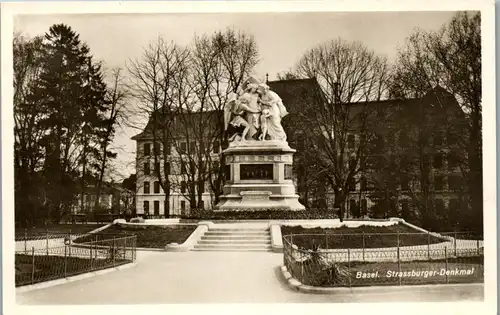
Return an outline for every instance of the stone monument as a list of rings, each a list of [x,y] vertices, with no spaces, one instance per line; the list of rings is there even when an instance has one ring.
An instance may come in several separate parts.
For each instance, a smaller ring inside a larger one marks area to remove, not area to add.
[[[226,131],[229,125],[243,128],[242,133],[236,133],[229,138],[229,147],[222,152],[225,160],[225,167],[226,181],[221,199],[215,210],[221,211],[234,210],[263,210],[267,209],[304,210],[304,206],[299,203],[292,177],[293,154],[295,150],[289,147],[281,121],[288,113],[280,97],[264,83],[259,83],[255,78],[249,78],[243,85],[241,92],[232,96],[226,104],[224,112]]]

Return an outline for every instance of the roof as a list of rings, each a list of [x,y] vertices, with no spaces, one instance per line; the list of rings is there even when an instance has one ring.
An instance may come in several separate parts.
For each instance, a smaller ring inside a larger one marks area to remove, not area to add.
[[[327,99],[321,89],[316,79],[312,78],[304,79],[292,79],[267,82],[271,90],[277,93],[281,98],[285,106],[290,114],[284,117],[283,121],[284,126],[296,116],[296,114],[311,110],[311,106],[316,107],[318,102],[323,102],[324,106],[328,104]],[[433,104],[439,104],[440,107],[447,106],[453,110],[462,113],[458,104],[454,96],[443,88],[438,86],[427,93],[423,98],[417,99],[409,99],[401,100],[395,99],[343,104],[343,106],[349,106],[349,115],[353,118],[368,105],[374,109],[373,115],[381,109],[397,108],[405,111],[411,115],[411,113],[422,109],[421,105],[423,104],[432,111],[438,108],[433,108]],[[189,126],[198,126],[202,124],[205,126],[213,126],[213,128],[206,128],[207,135],[217,129],[216,126],[223,123],[223,112],[220,110],[215,110],[200,112],[184,112],[180,113],[168,111],[162,115],[169,116],[174,115],[175,119],[159,119],[159,121],[168,121],[172,124],[170,129],[172,137],[181,136],[187,131],[185,128]],[[153,119],[150,118],[147,125],[141,133],[132,137],[133,140],[141,140],[152,139]]]
[[[191,112],[175,113],[171,112],[167,113],[162,113],[158,110],[156,114],[160,116],[157,122],[160,124],[156,127],[161,131],[163,127],[162,122],[169,125],[168,128],[171,137],[182,137],[187,132],[186,128],[190,128],[193,126],[211,126],[214,128],[204,128],[204,130],[207,134],[210,133],[210,129],[215,129],[218,123],[223,123],[223,113],[219,110],[208,110],[210,111],[196,112]],[[145,140],[153,138],[153,133],[154,121],[152,114],[146,126],[142,132],[132,137],[131,140]]]

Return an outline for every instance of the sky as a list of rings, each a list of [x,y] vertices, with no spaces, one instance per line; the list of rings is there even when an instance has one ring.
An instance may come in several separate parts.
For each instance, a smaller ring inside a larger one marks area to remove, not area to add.
[[[349,41],[359,41],[379,55],[387,57],[390,62],[395,61],[399,47],[403,46],[406,39],[418,28],[424,30],[437,30],[444,24],[450,21],[455,12],[443,11],[433,11],[421,12],[346,12],[278,13],[229,13],[215,14],[211,13],[181,14],[124,14],[18,15],[14,21],[14,30],[30,37],[45,34],[51,25],[61,23],[67,24],[80,35],[80,39],[88,44],[94,57],[104,62],[106,68],[120,67],[125,68],[128,61],[140,57],[145,47],[156,40],[159,35],[180,45],[188,45],[192,42],[194,35],[208,34],[231,27],[253,36],[259,48],[260,61],[253,72],[256,77],[263,79],[269,73],[269,80],[276,79],[277,74],[293,68],[302,55],[314,46],[339,37]],[[135,172],[135,142],[129,138],[140,132],[136,129],[124,128],[118,131],[114,143],[120,150],[115,164],[122,176],[115,179],[120,180]]]

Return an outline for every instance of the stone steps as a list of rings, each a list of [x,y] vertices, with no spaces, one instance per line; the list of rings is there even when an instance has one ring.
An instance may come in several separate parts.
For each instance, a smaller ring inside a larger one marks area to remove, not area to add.
[[[259,245],[268,245],[272,244],[270,239],[266,240],[261,240],[233,239],[225,239],[223,240],[201,240],[197,243],[200,245],[209,244],[211,245],[216,244],[224,245],[229,244],[238,244],[236,245],[245,244],[245,245],[249,244],[254,245],[252,244]]]
[[[201,237],[201,240],[222,240],[220,241],[227,240],[261,240],[265,241],[270,240],[270,236],[266,235],[205,235]]]
[[[268,228],[241,228],[229,227],[225,228],[217,227],[208,230],[201,238],[192,250],[197,251],[272,251],[270,231]]]

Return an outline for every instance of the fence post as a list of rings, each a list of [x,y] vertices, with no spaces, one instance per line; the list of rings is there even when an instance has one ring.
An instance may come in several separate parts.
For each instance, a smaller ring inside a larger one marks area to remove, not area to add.
[[[97,251],[98,247],[97,243],[98,245],[98,236],[99,235],[95,234],[95,252],[94,256],[95,254],[95,259],[99,258],[96,256],[98,256]]]
[[[445,276],[446,282],[448,285],[448,277],[447,273],[448,269],[448,261],[447,248],[446,245],[444,249],[445,251],[445,271],[446,269]]]
[[[25,254],[28,254],[27,249],[27,228],[25,228],[24,239],[24,248]]]
[[[428,259],[429,261],[431,257],[429,256],[431,256],[430,253],[430,231],[428,231]]]
[[[303,285],[304,283],[304,260],[303,253],[304,252],[300,251],[301,263],[301,281]]]
[[[365,234],[363,230],[362,232],[362,253],[363,261],[365,261]]]
[[[70,229],[68,237],[69,241],[68,240],[69,245],[68,252],[70,258],[71,256],[71,252],[72,240],[71,231]]]
[[[348,277],[349,287],[351,287],[351,277],[350,260],[350,248],[347,249],[348,263]]]
[[[454,256],[457,257],[457,233],[455,229],[454,234]]]
[[[49,236],[48,229],[46,229],[46,254],[48,257],[49,253]]]
[[[123,240],[124,244],[123,249],[123,257],[124,255],[123,259],[126,260],[127,258],[127,241],[128,237],[124,237]]]
[[[65,245],[64,261],[64,276],[66,279],[67,275],[67,246]]]
[[[477,254],[479,257],[480,253],[480,242],[478,237],[477,244]]]
[[[399,231],[398,233],[398,241],[397,254],[398,270],[399,285],[401,286],[402,284],[402,277],[399,276],[401,272],[401,262],[400,255],[399,238]]]
[[[116,249],[115,236],[113,236],[112,250],[113,266],[114,268],[116,265]]]
[[[89,251],[90,253],[90,269],[92,272],[93,268],[93,260],[92,245],[90,241]]]
[[[32,275],[31,284],[35,283],[34,282],[35,274],[35,255],[34,251],[35,253],[34,247],[32,247]]]

